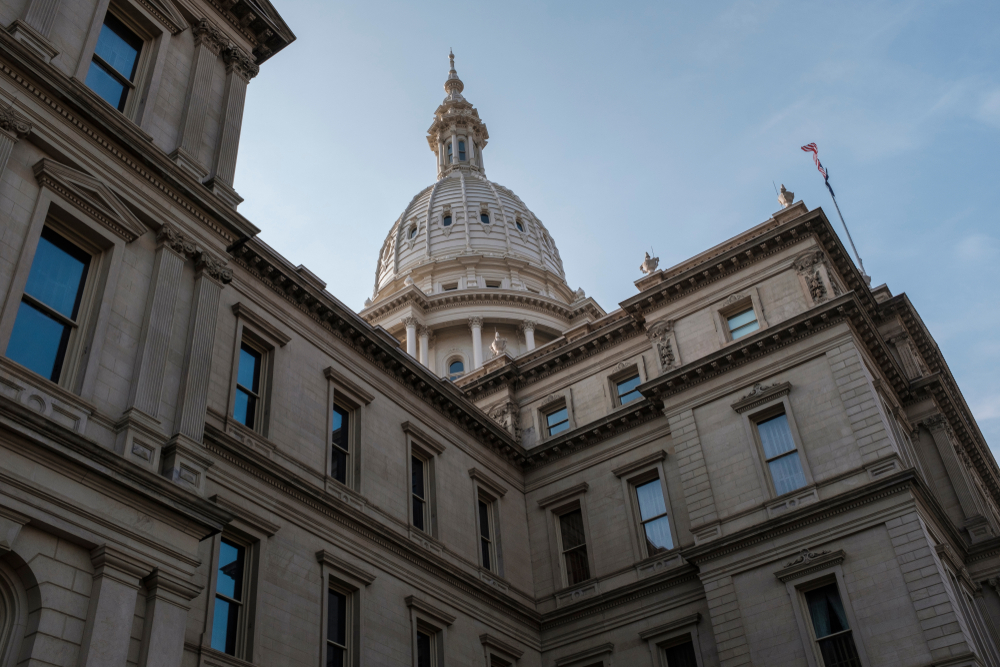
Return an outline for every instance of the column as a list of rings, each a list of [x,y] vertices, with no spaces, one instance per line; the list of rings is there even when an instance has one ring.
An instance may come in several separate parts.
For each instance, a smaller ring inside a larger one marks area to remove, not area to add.
[[[30,123],[16,112],[13,107],[0,105],[0,178],[2,176],[15,144],[22,138],[30,133],[32,127]]]
[[[445,147],[445,143],[439,139],[438,164],[438,175],[442,172],[445,167],[446,154]]]
[[[124,665],[127,660],[136,602],[141,578],[149,572],[148,566],[124,553],[106,545],[94,549],[90,555],[95,570],[90,596],[90,601],[80,649],[78,664],[82,667],[95,667],[105,665]]]
[[[211,96],[214,71],[221,50],[227,41],[224,35],[205,18],[192,25],[192,30],[195,40],[195,55],[182,119],[178,146],[170,156],[175,162],[199,180],[208,175],[208,169],[202,165],[199,158],[204,134],[204,125]]]
[[[8,29],[15,39],[30,47],[47,63],[59,53],[49,40],[50,32],[59,8],[60,0],[31,0],[27,6],[23,20],[18,19],[12,22]]]
[[[470,317],[468,321],[472,336],[473,358],[473,370],[479,369],[482,365],[482,347],[481,330],[483,322],[483,318],[479,317]]]
[[[147,296],[143,325],[138,346],[138,353],[130,389],[129,408],[135,408],[150,417],[157,417],[178,289],[185,260],[184,251],[194,252],[194,244],[170,225],[164,225],[157,234],[158,246],[156,252],[150,290]]]
[[[157,568],[144,582],[147,588],[146,609],[142,640],[138,662],[139,667],[175,667],[181,664],[183,659],[184,637],[190,603],[201,591],[202,587],[191,583],[182,578]]]
[[[412,317],[402,318],[401,322],[405,325],[406,331],[406,348],[407,354],[414,358],[417,358],[417,342],[416,329],[418,325],[416,318]]]
[[[216,147],[211,179],[206,183],[214,192],[235,209],[242,200],[232,187],[236,164],[247,85],[251,79],[257,75],[258,67],[253,61],[253,57],[234,44],[222,52],[226,65],[226,77],[222,119],[223,124]]]
[[[458,151],[457,126],[452,126],[451,131],[452,160],[452,164],[458,164],[459,160]]]
[[[198,442],[202,441],[206,413],[209,383],[221,291],[232,279],[232,271],[224,266],[222,261],[206,252],[198,254],[196,265],[197,269],[192,307],[187,336],[186,353],[183,363],[177,404],[179,408],[175,421],[174,432]]]
[[[981,505],[981,500],[977,497],[975,486],[969,478],[970,471],[966,469],[961,460],[944,416],[938,414],[923,420],[922,424],[929,430],[960,504],[965,518],[965,526],[969,533],[971,541],[975,543],[993,536],[993,530],[987,517],[987,513]]]
[[[535,349],[534,331],[537,324],[532,321],[526,320],[522,322],[521,327],[520,327],[524,334],[527,350],[531,351]]]
[[[429,368],[428,352],[429,338],[431,334],[431,330],[427,327],[422,325],[418,328],[419,342],[419,359],[420,363]]]

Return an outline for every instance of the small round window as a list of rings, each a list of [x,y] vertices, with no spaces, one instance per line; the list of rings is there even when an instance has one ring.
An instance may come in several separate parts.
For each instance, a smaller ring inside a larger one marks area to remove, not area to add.
[[[515,224],[518,231],[523,232],[525,231],[523,226],[520,220],[515,220]]]
[[[448,215],[444,215],[442,220],[442,224],[444,227],[448,227],[452,225],[452,216]]]
[[[480,219],[483,224],[490,224],[490,219],[488,214],[484,212],[482,213],[481,214]]]
[[[453,381],[456,380],[464,374],[464,363],[460,360],[456,360],[451,362],[449,366],[449,379]]]
[[[415,238],[417,234],[417,226],[412,226],[408,234],[408,238],[411,239]]]

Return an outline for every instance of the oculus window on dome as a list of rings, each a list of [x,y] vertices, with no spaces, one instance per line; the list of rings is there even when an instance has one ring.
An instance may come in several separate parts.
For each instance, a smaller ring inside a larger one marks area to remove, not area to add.
[[[109,12],[105,18],[85,81],[86,85],[119,111],[124,112],[129,95],[135,88],[135,80],[144,41],[121,21]]]
[[[523,232],[525,231],[523,226],[520,220],[515,220],[515,225],[518,230],[518,231]]]
[[[417,226],[412,226],[414,227],[411,227],[408,233],[408,237],[409,239],[413,239],[416,237],[418,230]]]
[[[450,215],[445,215],[442,219],[442,224],[444,227],[448,227],[452,225],[452,216]]]
[[[484,212],[480,214],[480,219],[483,224],[488,225],[490,224],[490,218],[488,214],[489,213]]]

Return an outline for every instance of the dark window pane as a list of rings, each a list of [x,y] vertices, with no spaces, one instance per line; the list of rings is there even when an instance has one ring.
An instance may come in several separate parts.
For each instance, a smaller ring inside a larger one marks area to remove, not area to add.
[[[453,163],[453,155],[452,144],[449,142],[447,145],[447,162],[449,163]]]
[[[489,521],[489,505],[481,500],[478,503],[479,519],[481,536],[487,539],[490,539]]]
[[[431,662],[431,637],[427,634],[418,631],[417,636],[417,667],[432,667]]]
[[[413,497],[413,526],[421,530],[425,530],[425,524],[424,517],[425,513],[424,508],[424,502],[417,497]]]
[[[235,655],[239,616],[239,605],[227,601],[217,597],[215,603],[211,643],[212,648],[230,655]]]
[[[261,354],[244,343],[241,346],[237,382],[240,385],[254,393],[259,393],[259,384],[261,360]]]
[[[221,541],[217,582],[217,593],[224,595],[235,600],[242,601],[242,591],[244,575],[245,547],[234,544],[225,539]]]
[[[449,367],[449,375],[450,379],[454,380],[460,377],[464,372],[464,363],[461,361],[453,361]]]
[[[575,547],[585,544],[585,537],[581,511],[580,509],[564,514],[560,518],[560,524],[562,540],[562,550],[566,551]]]
[[[636,493],[640,511],[641,520],[645,521],[652,518],[666,513],[665,503],[662,492],[662,488],[660,480],[658,478],[649,482],[636,486]]]
[[[466,147],[464,141],[459,141],[459,161],[466,161]]]
[[[257,398],[249,394],[241,388],[237,388],[234,409],[234,419],[253,429],[255,422],[255,417],[257,402]]]
[[[451,226],[452,222],[452,218],[449,214],[449,216],[444,216],[443,219],[443,226],[448,227],[446,226]]]
[[[332,441],[336,446],[345,451],[349,451],[349,441],[350,413],[340,407],[335,405],[333,411],[332,419],[333,425]]]
[[[580,547],[564,554],[566,564],[568,583],[571,586],[586,580],[590,578],[586,547]]]
[[[853,635],[850,631],[839,635],[823,639],[818,642],[825,667],[862,667],[853,639]]]
[[[347,597],[344,595],[333,590],[328,590],[328,619],[327,640],[346,647],[346,629]]]
[[[767,460],[796,449],[790,430],[786,414],[781,414],[760,422],[757,425]]]
[[[422,499],[425,499],[424,478],[424,462],[420,459],[416,457],[412,457],[412,491],[414,495]]]
[[[522,232],[524,231],[524,228],[521,222],[520,221],[516,221],[515,224],[517,229]]]
[[[849,629],[849,627],[836,583],[827,585],[807,592],[806,599],[814,629],[817,639]]]
[[[125,78],[132,81],[138,64],[138,57],[143,41],[113,15],[108,14],[105,18],[96,46],[95,52]]]
[[[25,288],[26,293],[68,318],[72,320],[76,318],[91,257],[62,237],[46,228],[41,235]]]
[[[668,647],[665,651],[667,667],[697,667],[697,659],[695,653],[693,643],[688,641],[683,643]]]
[[[489,215],[485,213],[481,213],[480,219],[483,224],[490,224],[490,220]]]
[[[331,477],[342,483],[346,483],[347,465],[347,455],[343,452],[335,447],[333,447],[331,461]]]
[[[97,61],[91,63],[85,80],[85,84],[112,106],[120,111],[124,110],[127,94],[127,87],[106,71]]]
[[[490,571],[492,568],[490,552],[490,542],[485,539],[481,539],[482,566]]]
[[[327,644],[327,656],[326,667],[345,667],[346,664],[345,659],[345,650],[331,644]]]
[[[6,352],[7,357],[34,372],[55,382],[58,380],[71,328],[56,321],[23,301],[19,306],[14,326]]]

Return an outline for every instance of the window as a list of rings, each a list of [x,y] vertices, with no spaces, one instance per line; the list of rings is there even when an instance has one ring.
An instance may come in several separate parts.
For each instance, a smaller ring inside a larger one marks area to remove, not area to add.
[[[460,140],[459,143],[459,161],[466,161],[466,147],[465,142]]]
[[[252,429],[258,429],[260,422],[261,386],[262,370],[264,359],[264,353],[244,340],[241,344],[238,365],[237,381],[233,417],[239,422]]]
[[[59,382],[68,350],[74,337],[80,335],[85,288],[93,257],[50,228],[44,227],[40,237],[6,352],[8,358],[55,382]]]
[[[487,288],[492,289],[498,289],[502,287],[502,281],[486,280],[485,283]]]
[[[86,85],[119,111],[124,112],[131,92],[135,89],[135,81],[143,45],[143,40],[110,12],[105,17],[85,81]]]
[[[496,546],[494,535],[493,502],[481,495],[477,502],[480,542],[481,564],[485,569],[496,572],[497,568]]]
[[[490,218],[487,212],[481,212],[480,219],[483,224],[488,225],[490,224]]]
[[[464,373],[464,363],[460,360],[455,360],[450,363],[449,368],[449,379],[454,381],[461,377]]]
[[[568,408],[564,406],[546,414],[545,416],[548,434],[550,437],[556,435],[569,429],[570,427],[569,423]]]
[[[813,637],[817,645],[824,667],[862,667],[836,582],[828,584],[805,592],[805,600],[811,622]]]
[[[559,518],[562,556],[567,578],[567,585],[572,586],[589,579],[590,575],[583,521],[582,510],[578,508],[563,514]]]
[[[350,634],[349,622],[350,618],[348,612],[350,608],[349,595],[330,588],[328,592],[327,608],[326,651],[326,667],[344,667],[350,664],[350,660],[348,638]]]
[[[782,413],[755,423],[775,491],[779,496],[805,486],[807,482],[799,455],[790,428],[786,414]]]
[[[427,490],[429,486],[428,479],[428,462],[417,456],[411,456],[412,496],[412,522],[414,527],[429,533],[428,503]]]
[[[443,216],[442,221],[442,225],[445,227],[450,227],[452,224],[452,217],[450,214],[448,215]]]
[[[693,641],[689,638],[678,643],[664,647],[664,656],[667,667],[698,667],[698,662]]]
[[[349,467],[348,460],[350,451],[351,412],[335,403],[332,416],[331,459],[331,466],[330,475],[339,482],[347,484]]]
[[[442,284],[442,291],[446,292],[450,291],[454,291],[458,289],[458,283],[456,282],[454,283]]]
[[[524,232],[525,230],[520,219],[515,219],[515,225],[519,232]]]
[[[759,324],[753,306],[733,315],[727,317],[727,321],[731,338],[734,341],[759,329]]]
[[[218,562],[215,602],[212,628],[211,647],[221,652],[238,657],[243,657],[242,650],[246,624],[246,610],[245,603],[247,590],[248,556],[249,548],[225,537],[221,539]]]
[[[413,239],[417,236],[418,229],[416,225],[415,225],[410,228],[410,229],[408,233],[408,239]]]
[[[635,486],[636,501],[638,506],[640,523],[646,546],[647,556],[652,556],[658,553],[670,550],[673,546],[669,520],[660,479],[658,477],[650,481]]]
[[[449,164],[453,163],[453,155],[452,144],[450,141],[447,145],[447,161]]]
[[[640,376],[637,374],[629,378],[616,383],[619,405],[624,405],[632,401],[637,400],[643,397],[636,388],[641,382]]]

